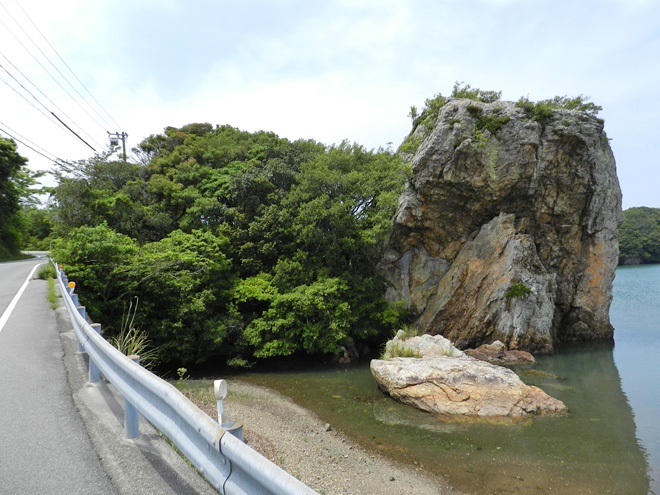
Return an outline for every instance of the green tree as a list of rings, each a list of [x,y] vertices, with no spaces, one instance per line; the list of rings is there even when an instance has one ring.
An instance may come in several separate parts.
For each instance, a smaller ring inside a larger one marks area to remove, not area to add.
[[[236,338],[225,323],[229,290],[233,282],[230,261],[226,256],[227,240],[210,232],[197,230],[187,234],[177,229],[162,240],[144,245],[134,258],[120,267],[120,271],[125,271],[130,282],[130,295],[139,297],[140,303],[138,320],[149,335],[152,342],[159,347],[159,356],[162,362],[186,364],[202,362],[219,353]]]
[[[101,321],[110,329],[119,324],[122,313],[122,301],[129,296],[132,284],[124,267],[132,262],[139,252],[139,246],[135,240],[123,234],[118,233],[104,223],[92,227],[84,226],[72,230],[62,243],[51,252],[52,257],[62,265],[69,278],[77,283],[77,292],[81,294],[91,317],[97,321]]]
[[[358,145],[345,143],[329,148],[312,140],[288,141],[268,132],[247,133],[226,125],[190,124],[179,129],[167,127],[162,134],[148,137],[134,151],[143,163],[109,162],[105,155],[81,162],[73,169],[63,169],[55,192],[56,232],[65,237],[56,255],[74,279],[81,276],[81,296],[89,288],[100,295],[88,297],[90,310],[103,318],[104,326],[111,333],[127,301],[138,296],[140,309],[135,320],[160,348],[159,354],[164,363],[191,364],[220,355],[233,361],[305,353],[332,353],[353,342],[377,342],[395,323],[399,313],[383,299],[386,283],[376,268],[400,192],[411,171],[391,150],[369,151]]]
[[[27,159],[18,154],[13,140],[4,139],[0,137],[0,259],[11,257],[17,255],[21,247],[23,225],[20,213],[21,206],[30,203],[30,197],[35,191],[31,189],[36,183],[36,179],[42,174],[30,172],[27,168]]]
[[[164,364],[175,363],[188,364],[201,361],[221,350],[228,333],[223,322],[232,279],[230,271],[231,264],[223,252],[227,244],[226,240],[209,232],[195,231],[189,234],[176,230],[162,240],[140,246],[135,240],[116,232],[104,223],[93,227],[81,227],[73,230],[52,255],[62,264],[70,279],[77,283],[79,292],[92,318],[103,322],[106,334],[113,335],[119,331],[121,318],[129,302],[138,297],[139,308],[135,316],[135,326],[147,332],[152,343],[159,347],[159,358]]]
[[[255,350],[255,357],[266,357],[298,353],[334,353],[352,341],[375,339],[395,323],[398,313],[384,299],[385,281],[376,269],[383,242],[389,231],[391,217],[396,206],[396,201],[409,172],[399,157],[386,150],[371,152],[360,146],[341,143],[302,166],[295,184],[281,203],[269,207],[251,224],[250,232],[255,245],[272,246],[260,260],[261,272],[245,279],[235,288],[234,295],[238,310],[246,317],[244,337]]]
[[[619,229],[619,250],[620,248],[619,260],[620,264],[624,263],[628,260],[636,260],[641,263],[660,263],[660,209],[656,208],[640,207],[628,209],[624,211],[624,220]]]
[[[20,213],[23,227],[23,237],[22,244],[25,249],[34,250],[49,250],[52,231],[52,210],[48,207],[23,206]]]

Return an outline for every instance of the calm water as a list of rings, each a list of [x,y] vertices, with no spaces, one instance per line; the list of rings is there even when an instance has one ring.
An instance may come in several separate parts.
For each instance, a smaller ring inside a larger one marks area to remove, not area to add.
[[[660,366],[659,362],[660,356],[660,265],[634,267],[622,267],[617,270],[614,289],[614,300],[610,312],[612,324],[615,328],[615,339],[614,360],[620,376],[622,388],[634,413],[637,436],[647,455],[652,492],[660,495]]]
[[[611,317],[615,329],[616,347],[598,345],[563,350],[552,356],[539,357],[533,367],[519,367],[515,369],[526,383],[536,385],[565,402],[570,412],[566,418],[541,418],[515,424],[446,423],[387,398],[376,387],[367,366],[343,370],[331,368],[294,372],[247,375],[245,379],[277,389],[368,447],[446,479],[451,484],[465,493],[490,494],[660,494],[658,482],[660,478],[660,433],[656,424],[660,411],[660,368],[656,363],[660,355],[660,266],[622,268],[617,271]]]

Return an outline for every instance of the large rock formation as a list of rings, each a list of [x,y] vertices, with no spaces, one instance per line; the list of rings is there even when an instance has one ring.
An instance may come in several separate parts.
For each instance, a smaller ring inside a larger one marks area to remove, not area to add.
[[[380,388],[396,400],[449,419],[457,417],[488,418],[521,418],[538,415],[552,415],[566,413],[566,407],[562,402],[549,396],[539,388],[524,384],[514,372],[506,368],[473,358],[453,347],[449,341],[441,336],[425,336],[405,339],[398,335],[388,343],[385,359],[372,360],[370,365],[371,371]],[[418,357],[391,357],[401,352],[403,348],[411,351]]]
[[[621,220],[621,195],[613,156],[601,120],[578,110],[554,110],[551,117],[540,124],[512,102],[485,103],[450,98],[439,112],[432,129],[418,127],[411,138],[421,142],[412,159],[413,175],[400,199],[393,230],[383,261],[383,269],[393,286],[386,295],[390,301],[405,300],[418,316],[416,323],[428,333],[444,335],[462,349],[500,340],[510,349],[551,352],[556,343],[564,341],[612,338],[613,329],[609,321],[612,283],[618,259],[617,230]]]

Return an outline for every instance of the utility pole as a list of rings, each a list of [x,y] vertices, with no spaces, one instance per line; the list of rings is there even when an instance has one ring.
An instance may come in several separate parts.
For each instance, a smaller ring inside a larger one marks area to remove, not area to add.
[[[122,142],[123,152],[123,161],[126,162],[126,139],[128,136],[128,134],[124,132],[118,133],[120,132],[111,133],[108,131],[111,146],[117,146],[120,138]]]

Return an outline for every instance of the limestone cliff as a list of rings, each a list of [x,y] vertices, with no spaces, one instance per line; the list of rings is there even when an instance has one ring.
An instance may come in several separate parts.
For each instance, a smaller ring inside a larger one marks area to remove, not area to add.
[[[614,332],[609,320],[612,283],[618,259],[617,230],[622,219],[621,198],[614,158],[600,119],[580,111],[559,109],[542,122],[534,120],[522,109],[512,102],[484,103],[459,99],[447,99],[430,128],[418,127],[412,137],[420,143],[412,158],[413,176],[399,201],[393,232],[385,251],[383,269],[393,286],[388,292],[389,301],[406,300],[418,317],[416,323],[428,333],[444,335],[462,348],[501,340],[511,349],[551,352],[556,342],[611,338]]]

